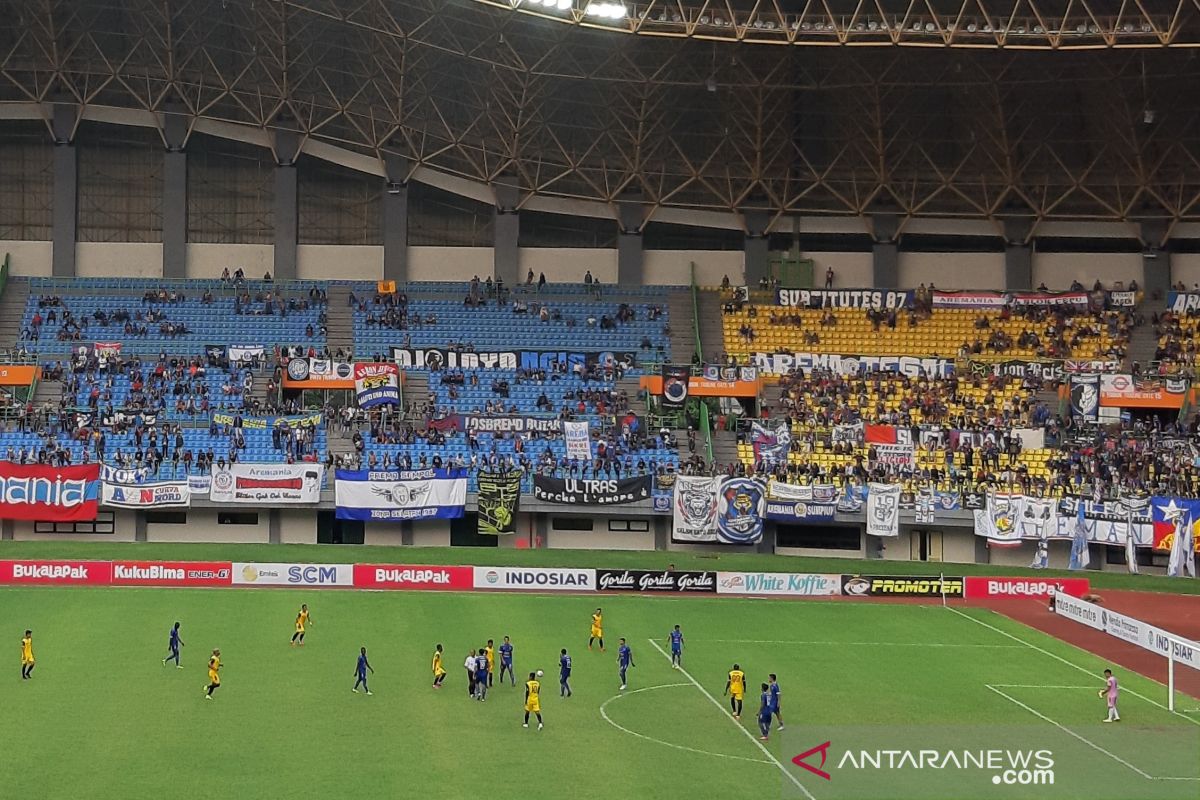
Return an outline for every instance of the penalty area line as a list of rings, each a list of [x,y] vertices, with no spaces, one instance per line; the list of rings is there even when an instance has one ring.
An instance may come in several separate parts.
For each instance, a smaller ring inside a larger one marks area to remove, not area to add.
[[[795,775],[791,772],[748,730],[730,716],[726,715],[723,705],[718,701],[689,673],[680,665],[678,671],[733,723],[769,760],[773,764],[810,800],[815,800],[814,796],[800,781]],[[670,662],[670,655],[653,639],[649,639],[650,644],[665,658]]]

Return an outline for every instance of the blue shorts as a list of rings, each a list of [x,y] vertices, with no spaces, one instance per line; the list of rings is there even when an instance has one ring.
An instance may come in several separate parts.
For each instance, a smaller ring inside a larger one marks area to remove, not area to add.
[[[507,669],[511,671],[513,666],[511,661],[501,661],[501,670]]]
[[[671,651],[673,655],[680,655],[681,653],[681,648],[677,647],[672,647]]]
[[[480,682],[486,682],[488,677],[488,672],[484,671],[481,671],[476,673],[475,679],[477,683]]]

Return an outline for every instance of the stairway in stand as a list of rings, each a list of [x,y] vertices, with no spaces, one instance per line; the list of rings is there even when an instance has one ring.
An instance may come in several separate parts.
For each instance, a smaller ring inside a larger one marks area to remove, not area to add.
[[[28,298],[30,294],[30,286],[28,278],[10,276],[0,300],[0,349],[14,351],[19,347],[22,324]]]
[[[350,354],[354,354],[354,328],[353,311],[349,306],[350,287],[343,285],[333,285],[328,290],[328,305],[326,309],[326,342],[330,353],[336,353],[339,348]],[[370,354],[358,354],[363,357],[370,357]]]

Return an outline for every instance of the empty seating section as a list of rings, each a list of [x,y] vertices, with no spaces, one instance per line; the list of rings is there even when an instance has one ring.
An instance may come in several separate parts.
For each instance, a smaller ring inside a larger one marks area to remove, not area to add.
[[[964,348],[975,356],[1003,358],[1076,358],[1123,357],[1128,343],[1128,322],[1120,312],[1029,319],[1015,314],[985,313],[968,309],[937,309],[927,313],[900,310],[893,316],[894,326],[886,317],[873,322],[864,309],[805,309],[747,305],[723,317],[725,351],[742,359],[754,352],[804,352],[878,356],[898,355],[954,357],[963,353]]]

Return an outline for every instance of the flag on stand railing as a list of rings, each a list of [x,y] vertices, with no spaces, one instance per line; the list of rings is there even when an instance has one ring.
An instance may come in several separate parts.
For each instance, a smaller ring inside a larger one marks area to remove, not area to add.
[[[1175,531],[1167,569],[1167,576],[1178,577],[1183,573],[1191,577],[1196,577],[1194,551],[1192,521],[1190,514],[1186,516],[1180,514],[1177,518]]]
[[[1090,564],[1090,557],[1084,513],[1084,503],[1080,498],[1077,502],[1077,514],[1068,569],[1073,570],[1086,569]]]

